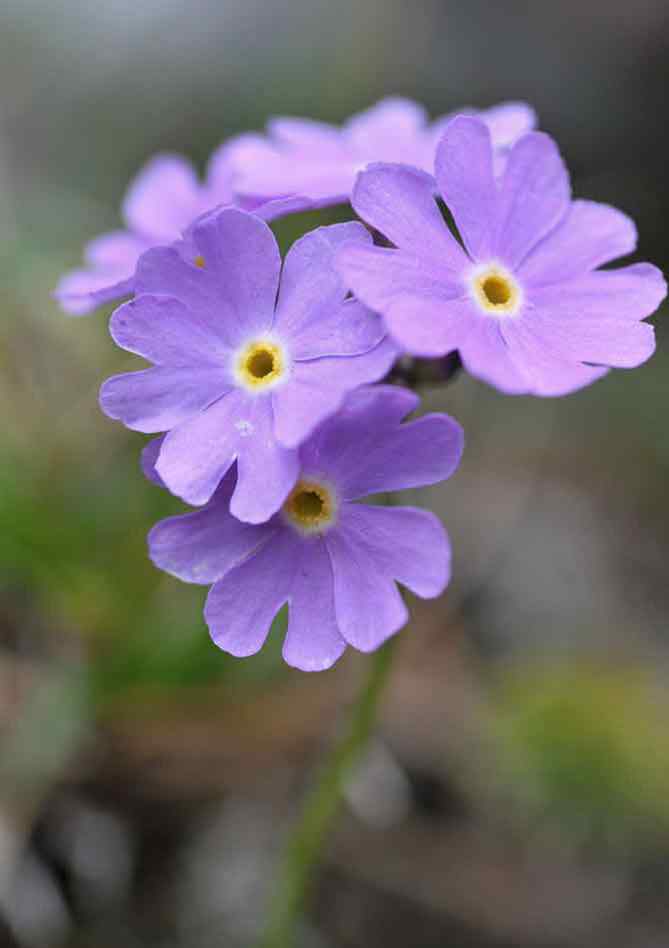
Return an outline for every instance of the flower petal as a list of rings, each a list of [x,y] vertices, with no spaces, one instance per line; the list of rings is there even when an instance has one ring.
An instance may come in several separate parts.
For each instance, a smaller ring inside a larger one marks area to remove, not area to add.
[[[500,322],[494,318],[477,317],[472,324],[471,331],[459,349],[461,359],[466,370],[473,376],[493,386],[506,394],[525,394],[531,391],[531,382],[513,358],[502,333]]]
[[[369,556],[368,549],[358,544],[357,531],[349,529],[343,521],[341,526],[325,535],[325,541],[330,557],[334,582],[334,595],[337,623],[342,637],[350,644],[361,651],[368,652],[375,650],[389,637],[401,629],[408,619],[408,611],[392,578],[380,571],[374,559]]]
[[[476,260],[485,260],[491,255],[494,223],[498,204],[498,193],[494,175],[491,136],[487,124],[478,117],[458,115],[448,124],[437,148],[435,163],[435,174],[439,190],[454,219],[459,232],[470,255]]]
[[[290,380],[272,394],[274,412],[274,429],[277,439],[286,447],[297,447],[325,419],[337,411],[348,392],[365,383],[376,381],[386,375],[396,358],[397,350],[389,340],[385,340],[366,353],[349,358],[327,357],[293,363]]]
[[[590,201],[578,200],[573,202],[564,221],[537,246],[524,261],[519,270],[519,277],[525,285],[536,286],[557,283],[586,273],[601,265],[633,251],[636,246],[637,234],[634,222],[626,215],[611,206]]]
[[[360,550],[364,550],[379,572],[400,583],[422,598],[434,598],[442,593],[450,579],[451,548],[446,531],[438,518],[431,512],[409,507],[387,507],[347,504],[342,512],[342,527]]]
[[[218,647],[237,657],[246,657],[259,651],[266,639],[272,621],[279,610],[289,598],[300,550],[298,537],[287,530],[282,530],[253,555],[231,570],[211,588],[206,602],[204,614],[213,640]]]
[[[288,627],[283,647],[283,657],[288,664],[304,671],[319,671],[331,667],[345,650],[346,644],[339,632],[336,617],[334,599],[334,584],[329,555],[322,538],[303,542],[291,589]]]
[[[486,109],[460,108],[455,111],[439,117],[433,122],[429,130],[429,138],[432,154],[430,169],[434,164],[434,155],[438,144],[447,126],[457,116],[470,116],[477,117],[485,123],[490,132],[493,151],[493,167],[495,178],[499,179],[504,170],[508,154],[511,148],[520,137],[535,128],[537,124],[537,115],[533,108],[526,103],[520,102],[504,102]]]
[[[414,157],[413,152],[419,144],[426,128],[428,119],[426,111],[421,105],[409,99],[398,97],[386,97],[370,108],[354,116],[346,122],[343,128],[343,136],[361,156],[368,156],[372,158],[385,158],[398,152],[402,153],[401,160],[411,161]],[[411,149],[412,154],[404,154],[407,148]]]
[[[354,446],[346,446],[345,464],[338,465],[336,482],[344,499],[351,500],[376,493],[434,484],[451,476],[457,468],[462,454],[464,439],[462,428],[455,420],[443,414],[428,414],[414,421],[392,427],[381,427],[376,431],[371,418],[369,433]]]
[[[132,276],[137,262],[141,254],[151,246],[145,239],[127,231],[113,231],[101,235],[89,242],[86,246],[84,253],[86,261],[93,266],[104,270],[111,274],[113,272],[118,279]]]
[[[299,345],[304,328],[317,327],[320,320],[343,302],[348,290],[334,265],[335,254],[339,247],[347,241],[364,245],[371,244],[371,237],[362,224],[350,222],[317,228],[296,241],[287,253],[283,268],[280,291],[276,309],[275,325],[283,337],[293,339]]]
[[[397,298],[384,312],[384,320],[389,333],[399,348],[418,356],[433,357],[444,355],[463,346],[472,331],[473,321],[470,301],[462,298],[446,300],[419,298],[406,295]]]
[[[589,363],[620,368],[633,368],[645,362],[655,351],[654,328],[647,323],[621,319],[611,315],[603,316],[584,315],[579,318],[561,319],[540,311],[533,311],[525,318],[512,321],[502,330],[510,347],[515,350],[519,344],[526,348],[540,346],[548,353],[554,353],[558,358],[571,362]]]
[[[252,334],[269,330],[272,325],[281,265],[281,260],[278,245],[268,225],[253,215],[236,209],[226,208],[204,216],[193,228],[192,234],[194,242],[204,259],[203,271],[212,277],[216,284],[218,301],[230,307],[239,331]]]
[[[667,290],[666,282],[660,270],[651,264],[641,263],[612,270],[596,271],[559,284],[532,289],[531,302],[540,310],[555,316],[576,319],[611,316],[628,320],[638,320],[646,318],[654,312],[666,296]]]
[[[197,176],[190,162],[178,155],[157,155],[141,169],[128,190],[122,206],[123,217],[131,229],[147,237],[166,243],[178,238],[181,233],[196,216],[204,210]]]
[[[242,523],[229,513],[228,506],[237,475],[233,470],[228,473],[211,501],[198,511],[165,519],[156,524],[149,533],[148,540],[150,558],[157,567],[186,582],[200,584],[210,584],[221,578],[232,569],[257,552],[280,529],[275,521],[258,526]]]
[[[257,217],[266,221],[272,221],[289,214],[298,213],[318,208],[316,204],[308,197],[299,194],[258,201],[251,199],[247,201],[241,200],[239,205],[244,209],[249,210]]]
[[[399,248],[437,263],[437,273],[443,273],[447,280],[450,271],[459,272],[466,261],[462,250],[447,228],[434,198],[435,180],[429,175],[415,168],[400,164],[372,163],[357,176],[351,200],[352,206],[361,218],[380,232]]]
[[[272,141],[260,135],[242,135],[231,153],[236,175],[236,190],[243,198],[270,199],[298,194],[308,199],[315,208],[348,199],[355,175],[356,160],[342,142],[338,131],[337,140],[321,139],[319,145],[294,145],[282,140]]]
[[[156,485],[164,488],[166,486],[158,474],[155,467],[161,450],[164,439],[162,435],[147,442],[141,452],[140,459],[140,464],[142,472],[147,479]]]
[[[304,118],[285,116],[279,116],[271,119],[267,124],[267,131],[271,137],[282,145],[295,147],[305,151],[312,151],[318,154],[322,154],[324,149],[341,148],[341,130],[335,125]]]
[[[343,477],[351,464],[357,464],[360,451],[365,452],[370,441],[381,437],[385,430],[394,430],[407,415],[416,409],[420,400],[415,393],[398,386],[378,384],[371,386],[363,386],[350,393],[337,413],[320,426],[299,451],[303,470],[311,474],[328,471],[331,477],[338,481]],[[370,418],[375,424],[370,425]]]
[[[210,204],[208,209],[218,206],[233,205],[237,202],[234,188],[236,173],[236,152],[239,141],[245,136],[239,135],[226,141],[213,151],[207,163],[206,176],[206,190]]]
[[[169,490],[190,504],[198,505],[208,502],[222,478],[234,461],[237,455],[240,432],[235,425],[243,414],[248,398],[236,389],[213,402],[197,414],[192,413],[166,435],[156,467],[157,472]]]
[[[604,368],[585,365],[573,358],[566,358],[557,352],[552,339],[547,339],[531,329],[531,323],[528,319],[522,326],[520,320],[512,326],[504,327],[504,334],[508,341],[508,349],[510,356],[528,382],[530,394],[546,397],[557,397],[572,393],[588,385],[605,375],[608,370]]]
[[[229,358],[229,351],[217,334],[213,333],[209,325],[200,318],[181,301],[172,297],[143,294],[118,308],[111,317],[110,330],[113,340],[122,348],[157,364],[176,366],[199,365],[205,370],[209,367],[215,367],[224,374],[223,369]]]
[[[314,209],[348,201],[355,179],[358,163],[337,158],[300,160],[288,155],[273,153],[270,148],[268,159],[246,169],[246,174],[239,180],[238,189],[242,194],[262,196],[267,199],[291,195],[302,195],[308,202],[307,206]]]
[[[383,314],[402,297],[441,301],[457,298],[463,293],[462,284],[450,273],[440,273],[433,261],[424,259],[418,255],[407,251],[348,243],[342,246],[336,256],[336,264],[346,283],[362,302]]]
[[[94,271],[76,270],[65,274],[60,280],[53,294],[65,313],[71,316],[82,316],[88,314],[98,307],[131,295],[134,291],[134,279],[131,275],[128,279],[117,281],[111,279],[105,272],[98,273]]]
[[[270,398],[257,397],[247,400],[244,416],[239,418],[236,423],[240,431],[240,438],[238,446],[238,477],[237,486],[231,502],[231,512],[242,521],[260,523],[268,519],[279,509],[295,484],[299,473],[299,459],[297,451],[283,446],[276,439]]]
[[[533,132],[522,137],[511,150],[500,186],[494,240],[490,248],[493,255],[515,270],[531,250],[559,224],[570,209],[570,184],[568,174],[555,142],[545,133]]]
[[[210,368],[204,370],[198,366],[158,366],[145,370],[114,376],[104,382],[99,393],[101,410],[111,418],[122,421],[128,428],[146,433],[167,431],[208,406],[230,389],[226,370]]]
[[[270,169],[270,175],[277,160],[280,156],[280,151],[262,135],[257,133],[246,133],[235,137],[220,147],[226,171],[230,166],[234,175],[234,183],[237,194],[242,196],[242,202],[249,198],[270,198],[287,194],[283,188],[275,190],[271,188],[265,192],[263,185],[264,172]],[[219,159],[217,150],[212,156],[212,166],[215,167]]]
[[[324,206],[349,200],[357,171],[369,161],[380,159],[404,161],[412,165],[421,164],[429,148],[425,127],[426,117],[421,107],[407,100],[399,99],[385,99],[366,111],[354,116],[341,127],[292,117],[281,117],[268,122],[268,136],[245,136],[246,140],[236,147],[234,161],[238,175],[237,189],[240,194],[251,197],[273,197],[291,194],[302,194],[315,206]]]
[[[350,298],[326,312],[314,312],[313,318],[302,326],[298,335],[293,336],[289,346],[291,355],[296,362],[319,359],[325,357],[357,357],[369,352],[381,343],[387,332],[382,319],[374,312],[355,299]]]
[[[512,146],[521,136],[534,129],[538,123],[537,114],[533,107],[522,101],[508,101],[478,112],[478,116],[485,122],[491,133],[492,142],[495,149],[506,149]]]
[[[261,163],[276,156],[277,150],[262,133],[252,132],[245,132],[233,137],[222,144],[214,152],[210,160],[212,166],[220,160],[233,168],[236,178],[236,184],[239,185],[239,178],[244,172],[247,167],[257,161]]]
[[[231,348],[238,346],[245,332],[238,324],[233,310],[228,300],[220,295],[218,283],[208,268],[201,268],[183,259],[176,246],[154,248],[143,254],[138,262],[135,280],[135,290],[137,297],[144,294],[170,296],[178,299],[193,312],[201,323],[207,325],[226,347]]]
[[[185,420],[167,433],[156,467],[157,472],[169,489],[188,503],[196,505],[207,503],[233,461],[237,460],[237,481],[231,502],[231,513],[244,522],[259,523],[269,519],[279,508],[294,485],[299,469],[297,452],[281,446],[274,436],[271,401],[268,396],[250,396],[239,390],[233,390],[196,415]]]
[[[88,243],[83,256],[92,269],[71,271],[62,277],[54,293],[63,310],[70,315],[85,315],[99,306],[130,295],[134,292],[134,275],[138,259],[148,246],[146,241],[136,235],[123,231],[115,231],[101,235]]]

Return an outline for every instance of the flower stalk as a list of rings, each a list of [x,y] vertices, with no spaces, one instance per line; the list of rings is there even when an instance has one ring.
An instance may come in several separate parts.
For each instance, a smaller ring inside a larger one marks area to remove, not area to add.
[[[343,737],[333,748],[305,801],[299,821],[289,838],[280,868],[276,888],[270,904],[265,932],[259,943],[259,948],[293,948],[299,924],[311,891],[324,846],[338,813],[345,785],[367,746],[376,718],[381,696],[389,676],[398,636],[393,636],[371,656],[371,665],[361,691],[350,711]]]

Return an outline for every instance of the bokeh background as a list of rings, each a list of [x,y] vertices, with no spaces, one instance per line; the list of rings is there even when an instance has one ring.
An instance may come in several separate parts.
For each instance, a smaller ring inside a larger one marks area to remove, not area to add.
[[[528,99],[560,143],[573,172],[575,193],[619,205],[639,222],[640,257],[669,268],[666,99],[669,86],[669,7],[665,0],[564,0],[554,3],[419,0],[190,0],[180,3],[155,0],[4,0],[0,8],[0,428],[0,945],[10,948],[197,948],[250,946],[262,918],[275,857],[311,776],[359,682],[366,660],[350,654],[333,671],[309,677],[280,665],[280,628],[260,656],[238,662],[212,646],[200,615],[204,592],[158,573],[146,559],[145,534],[156,518],[181,509],[177,501],[143,481],[137,465],[141,439],[101,416],[95,399],[100,380],[130,363],[110,342],[103,311],[79,321],[63,317],[49,296],[61,272],[78,264],[84,241],[118,224],[117,209],[129,177],[157,150],[182,151],[200,164],[227,135],[262,126],[270,114],[297,114],[338,122],[388,93],[415,97],[437,115],[461,105],[487,106],[508,98]],[[454,480],[421,496],[448,524],[455,550],[455,577],[447,595],[434,604],[414,602],[373,744],[352,784],[317,882],[315,904],[301,934],[304,946],[459,948],[664,948],[669,942],[669,582],[668,480],[669,332],[658,314],[659,353],[641,370],[613,373],[588,390],[558,401],[507,398],[464,376],[426,392],[426,406],[448,410],[464,424],[468,438],[465,460]],[[275,228],[285,247],[306,225],[346,217],[345,210],[282,222]]]

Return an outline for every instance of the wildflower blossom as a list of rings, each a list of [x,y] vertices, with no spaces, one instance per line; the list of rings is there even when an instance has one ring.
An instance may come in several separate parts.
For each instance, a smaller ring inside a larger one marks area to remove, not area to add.
[[[450,573],[450,546],[444,529],[434,514],[409,507],[368,506],[354,501],[372,494],[434,483],[450,476],[459,463],[463,441],[461,426],[447,416],[434,414],[401,425],[402,419],[417,406],[418,397],[401,388],[381,385],[364,387],[349,395],[340,411],[321,425],[299,450],[299,478],[280,511],[265,524],[253,525],[236,520],[228,510],[235,487],[235,470],[228,473],[210,502],[198,511],[160,521],[149,534],[149,551],[155,565],[187,582],[211,585],[204,614],[215,644],[235,656],[250,656],[262,647],[274,616],[285,603],[289,603],[289,622],[282,653],[287,663],[306,671],[329,668],[349,645],[364,652],[373,650],[405,624],[409,615],[395,584],[399,582],[424,599],[439,595],[447,585]],[[145,465],[149,467],[159,445],[150,445],[145,452]]]
[[[65,311],[71,315],[85,315],[100,305],[132,295],[134,291],[134,273],[141,254],[153,247],[175,243],[186,259],[193,259],[193,252],[188,229],[200,215],[218,206],[240,204],[268,220],[308,206],[309,202],[296,198],[290,201],[255,202],[251,200],[239,201],[234,192],[232,159],[235,149],[244,140],[240,137],[217,150],[210,161],[205,181],[201,184],[192,165],[183,157],[168,154],[156,156],[146,164],[131,184],[122,203],[122,213],[125,229],[104,234],[91,241],[85,249],[86,269],[75,270],[63,276],[54,294]]]
[[[595,268],[635,249],[637,232],[631,220],[612,206],[571,199],[568,175],[553,140],[541,133],[528,133],[512,147],[502,179],[494,176],[492,139],[486,124],[476,117],[457,117],[448,124],[437,150],[435,173],[439,191],[453,216],[465,247],[452,236],[433,197],[433,179],[418,170],[395,164],[375,164],[359,175],[351,202],[359,215],[396,245],[394,249],[348,245],[340,249],[336,262],[347,283],[361,300],[381,313],[397,344],[415,355],[436,356],[458,350],[466,370],[505,392],[560,396],[588,384],[612,367],[635,367],[654,352],[654,329],[642,320],[653,312],[667,293],[661,271],[646,262],[607,271]]]
[[[235,153],[233,161],[238,172],[237,186],[241,194],[264,199],[297,193],[308,196],[318,207],[349,200],[357,172],[373,161],[403,162],[432,173],[436,146],[448,117],[442,117],[430,125],[425,110],[413,101],[399,98],[387,98],[365,111],[354,116],[340,127],[305,119],[277,118],[269,123],[267,136],[247,136]],[[500,170],[506,154],[515,140],[536,125],[536,115],[525,103],[505,103],[479,113],[490,129]]]
[[[118,345],[155,363],[151,368],[110,378],[101,389],[101,409],[133,429],[144,432],[166,431],[156,469],[169,489],[191,504],[208,502],[227,469],[237,460],[237,481],[231,501],[233,514],[244,521],[261,522],[276,512],[295,483],[298,473],[297,447],[319,422],[335,411],[351,389],[384,376],[394,360],[395,347],[387,340],[381,319],[357,301],[346,297],[346,290],[331,261],[342,242],[368,243],[372,240],[362,224],[348,223],[319,228],[297,241],[287,255],[279,288],[281,261],[278,246],[268,226],[252,214],[228,208],[204,216],[192,230],[192,240],[200,259],[197,264],[184,260],[175,247],[155,248],[142,256],[137,270],[137,298],[119,308],[111,318],[111,333]]]

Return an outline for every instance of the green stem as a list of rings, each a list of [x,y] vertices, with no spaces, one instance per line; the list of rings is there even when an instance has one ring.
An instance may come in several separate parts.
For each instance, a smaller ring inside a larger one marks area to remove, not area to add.
[[[360,694],[351,710],[343,738],[333,749],[305,802],[300,819],[288,843],[273,900],[270,905],[268,920],[264,935],[259,944],[263,948],[293,948],[296,930],[308,898],[323,846],[337,814],[346,781],[365,749],[372,731],[380,698],[389,674],[397,636],[393,636],[372,656],[372,664]]]

